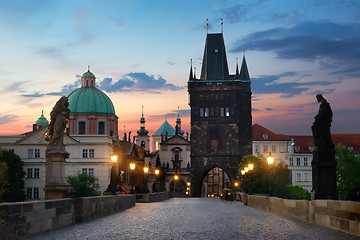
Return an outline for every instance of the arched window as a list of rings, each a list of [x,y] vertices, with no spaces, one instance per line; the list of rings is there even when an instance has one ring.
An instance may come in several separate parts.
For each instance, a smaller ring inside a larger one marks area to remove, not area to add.
[[[143,148],[145,148],[145,141],[141,141],[141,145],[139,145]]]
[[[99,122],[98,125],[98,134],[105,134],[105,122]]]
[[[78,134],[85,134],[85,123],[86,122],[83,121],[79,122]]]

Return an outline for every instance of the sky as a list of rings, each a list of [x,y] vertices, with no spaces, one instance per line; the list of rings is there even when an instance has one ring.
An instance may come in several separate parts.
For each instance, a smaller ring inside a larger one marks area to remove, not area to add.
[[[90,1],[54,0],[50,1],[32,0],[1,0],[0,5],[0,102],[0,135],[19,134],[30,131],[43,110],[48,121],[51,109],[59,98],[80,87],[80,78],[90,65],[90,70],[96,77],[96,86],[103,91],[112,99],[119,122],[119,136],[128,131],[137,132],[142,106],[150,135],[156,131],[167,117],[168,122],[174,126],[179,106],[183,130],[190,132],[190,109],[188,103],[187,85],[191,58],[199,77],[207,31],[206,18],[209,23],[209,33],[221,32],[220,18],[223,18],[223,29],[230,75],[235,73],[236,58],[242,59],[244,46],[246,59],[252,83],[252,108],[253,124],[258,123],[276,133],[306,135],[311,135],[311,125],[319,107],[314,95],[321,93],[331,105],[334,115],[332,127],[332,133],[360,133],[360,2],[356,0],[284,0],[190,1],[184,0],[144,1],[120,1],[114,0]]]

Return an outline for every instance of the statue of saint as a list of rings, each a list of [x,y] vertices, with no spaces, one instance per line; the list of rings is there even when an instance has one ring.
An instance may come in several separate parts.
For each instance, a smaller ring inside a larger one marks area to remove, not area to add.
[[[65,129],[68,122],[68,120],[70,116],[70,109],[67,107],[69,106],[68,99],[65,95],[58,100],[58,101],[53,108],[50,114],[51,117],[51,121],[48,128],[49,128],[49,135],[51,136],[49,146],[63,146],[63,140],[65,133]]]
[[[312,126],[312,131],[315,142],[315,146],[319,149],[332,149],[334,146],[331,138],[331,134],[330,130],[333,114],[330,105],[324,97],[320,94],[319,94],[315,96],[320,105],[318,114],[313,118],[315,118],[314,122]]]

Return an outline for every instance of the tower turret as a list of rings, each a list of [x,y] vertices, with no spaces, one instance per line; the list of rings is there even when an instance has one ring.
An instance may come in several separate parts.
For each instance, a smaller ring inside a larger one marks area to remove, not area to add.
[[[140,119],[140,130],[137,131],[136,142],[136,144],[142,147],[147,150],[149,150],[149,141],[150,137],[148,136],[148,132],[145,128],[145,121],[146,123],[144,116],[143,109],[143,105],[142,107],[142,115]]]

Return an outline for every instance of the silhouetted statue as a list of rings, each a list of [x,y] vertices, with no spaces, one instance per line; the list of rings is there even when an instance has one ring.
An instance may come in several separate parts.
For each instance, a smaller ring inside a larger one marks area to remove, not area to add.
[[[51,120],[48,129],[49,129],[50,141],[49,146],[63,146],[63,140],[65,133],[65,129],[68,122],[68,120],[70,116],[70,109],[67,107],[69,106],[68,99],[65,95],[58,100],[58,101],[53,108],[50,114],[51,118]]]
[[[335,148],[331,138],[331,134],[330,129],[332,121],[333,114],[330,105],[322,95],[318,94],[316,98],[320,105],[318,114],[315,116],[315,120],[312,126],[312,131],[315,143],[315,147],[313,152],[312,171],[313,188],[312,193],[312,199],[330,199],[337,200],[338,196],[336,182],[336,169]]]
[[[316,97],[317,101],[321,103],[320,105],[318,114],[315,116],[315,120],[312,126],[312,131],[315,143],[315,147],[319,148],[320,149],[325,149],[332,148],[333,146],[333,142],[332,142],[330,129],[333,115],[330,105],[323,97],[320,93]]]

